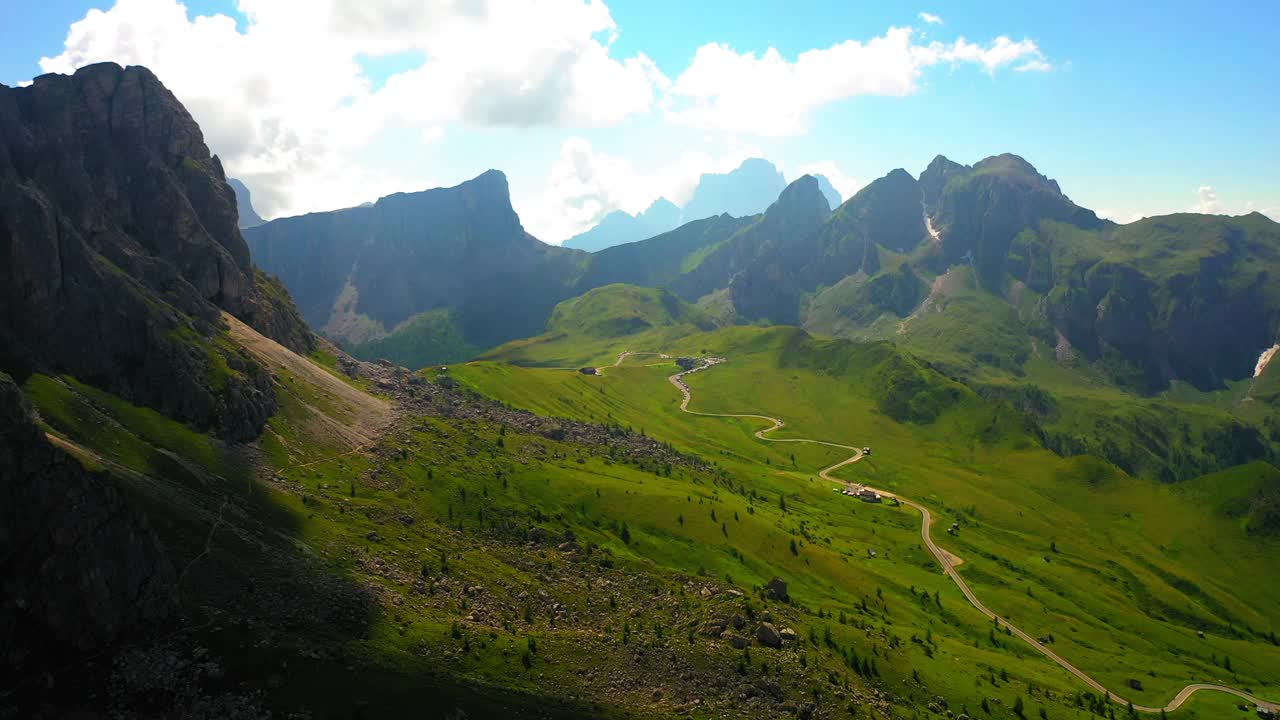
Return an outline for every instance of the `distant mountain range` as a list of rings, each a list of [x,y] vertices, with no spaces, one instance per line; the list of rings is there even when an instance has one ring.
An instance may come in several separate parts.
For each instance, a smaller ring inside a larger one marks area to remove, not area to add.
[[[566,240],[562,246],[592,252],[617,245],[637,241],[663,233],[680,225],[683,214],[682,209],[664,198],[659,198],[646,211],[634,216],[623,211],[614,211],[605,216],[599,224],[587,231]]]
[[[838,336],[892,338],[953,364],[955,373],[974,374],[989,366],[1015,373],[1039,348],[1095,367],[1113,382],[1144,392],[1157,391],[1178,378],[1203,389],[1250,375],[1260,352],[1275,343],[1280,317],[1280,226],[1257,213],[1241,217],[1173,215],[1118,226],[1077,205],[1021,157],[1001,154],[968,167],[938,156],[918,177],[896,169],[832,211],[821,181],[808,175],[790,184],[761,216],[721,214],[688,222],[656,236],[590,253],[548,246],[526,234],[512,210],[501,173],[491,172],[455,188],[392,196],[374,206],[271,222],[245,232],[256,258],[289,285],[309,322],[360,351],[361,343],[395,334],[397,327],[424,311],[447,314],[426,326],[457,336],[444,346],[472,350],[538,332],[556,303],[595,287],[618,282],[669,289],[723,322],[787,323]],[[707,177],[689,207],[706,207],[732,183],[733,174]],[[766,162],[752,161],[735,173],[779,177]],[[448,352],[419,354],[410,359],[456,360]],[[651,214],[671,213],[664,203]]]
[[[0,717],[402,717],[426,707],[457,717],[833,716],[860,708],[904,716],[997,701],[995,689],[962,694],[932,650],[961,652],[988,627],[979,613],[943,614],[937,590],[900,591],[923,577],[915,532],[893,519],[875,540],[873,510],[803,478],[844,455],[759,443],[762,414],[729,421],[677,415],[680,392],[666,380],[693,355],[728,360],[683,388],[689,412],[780,413],[791,432],[876,447],[848,479],[903,490],[945,514],[977,592],[1012,586],[1088,636],[1129,628],[1088,660],[1119,684],[1143,658],[1190,657],[1150,683],[1162,697],[1182,669],[1202,670],[1205,646],[1238,657],[1231,683],[1268,688],[1276,594],[1265,590],[1280,529],[1280,282],[1280,225],[1264,217],[1175,214],[1118,226],[1077,205],[1026,160],[1006,153],[967,166],[939,156],[917,175],[897,168],[837,205],[821,178],[805,175],[775,191],[760,212],[745,204],[592,253],[544,244],[525,231],[496,169],[454,187],[391,195],[361,206],[238,228],[257,217],[176,97],[146,68],[99,64],[0,91],[0,662]],[[1001,696],[1069,712],[1106,706],[1103,696],[1031,685],[1044,668],[998,641],[972,650],[981,671],[1009,662]],[[841,616],[819,644],[810,601],[834,596]],[[723,175],[696,202],[736,203]],[[302,317],[364,358],[395,361],[360,363],[313,333]],[[413,372],[402,369],[472,358],[498,361]],[[871,543],[883,550],[873,563],[842,562]],[[865,639],[923,635],[919,649]],[[888,589],[871,607],[855,597],[876,582]],[[668,353],[623,365],[622,349]]]
[[[634,216],[622,211],[615,211],[605,216],[597,226],[565,241],[562,246],[592,252],[617,245],[641,240],[672,230],[685,222],[725,214],[741,218],[764,212],[786,186],[784,177],[771,162],[758,158],[746,159],[737,169],[724,174],[703,174],[688,204],[683,209],[661,197],[641,214]],[[824,176],[814,175],[831,208],[841,205],[841,196]]]

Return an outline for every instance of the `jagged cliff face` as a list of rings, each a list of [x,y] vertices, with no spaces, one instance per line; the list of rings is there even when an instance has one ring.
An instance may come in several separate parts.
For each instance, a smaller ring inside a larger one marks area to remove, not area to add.
[[[274,408],[268,377],[251,359],[210,341],[218,334],[223,309],[268,332],[294,350],[309,350],[313,339],[286,297],[253,270],[248,248],[237,228],[236,200],[217,158],[211,155],[195,122],[171,93],[146,68],[100,64],[83,68],[71,76],[45,75],[26,88],[0,87],[0,356],[0,367],[23,373],[38,368],[75,375],[133,401],[154,406],[170,416],[238,438],[253,437]]]
[[[443,308],[454,310],[466,340],[483,346],[538,333],[554,305],[568,296],[587,254],[549,246],[528,235],[511,205],[505,176],[497,171],[489,171],[459,186],[386,196],[370,206],[276,220],[246,232],[256,260],[269,271],[279,275],[297,298],[306,319],[341,340],[360,342],[346,321],[355,317],[376,323],[386,332],[419,313]]]
[[[819,224],[800,226],[790,242],[776,244],[749,264],[730,286],[735,307],[744,317],[798,325],[803,316],[802,297],[822,287],[834,285],[849,276],[876,273],[879,268],[877,245],[907,253],[927,237],[920,191],[914,178],[902,170],[896,170],[885,177],[871,183]]]
[[[1075,205],[1061,191],[1056,181],[1046,178],[1020,157],[1008,154],[985,159],[966,171],[939,163],[942,177],[946,177],[932,215],[935,227],[941,232],[946,259],[952,264],[968,263],[973,265],[983,286],[998,292],[1008,267],[1007,262],[1014,239],[1023,229],[1036,227],[1045,220],[1061,221],[1089,230],[1098,229],[1107,224],[1090,211]],[[930,175],[927,185],[931,191],[938,184],[934,175]]]
[[[827,253],[819,265],[829,274],[799,282],[801,288],[831,287],[811,303],[820,313],[809,318],[814,329],[833,332],[864,329],[887,311],[901,318],[925,300],[924,279],[953,269],[970,269],[978,288],[1003,300],[1015,285],[1041,296],[1033,313],[1018,312],[1025,326],[1008,330],[1051,343],[1061,336],[1079,357],[1097,364],[1119,385],[1145,392],[1159,391],[1178,378],[1203,389],[1218,387],[1226,380],[1247,377],[1260,350],[1272,344],[1280,327],[1280,293],[1273,278],[1280,268],[1280,227],[1259,214],[1241,218],[1193,215],[1171,215],[1118,226],[1071,202],[1058,186],[1017,155],[1000,155],[967,167],[938,156],[915,182],[899,170],[871,184],[838,211],[818,234],[829,239],[810,243],[809,255],[820,256],[822,247],[845,249],[834,255]],[[879,268],[877,247],[909,256],[909,261],[887,269]],[[923,243],[926,232],[920,207],[939,236]],[[847,277],[856,272],[866,276],[865,282]],[[957,337],[970,330],[957,326]]]
[[[1151,218],[1109,230],[1091,238],[1095,245],[1066,241],[1059,226],[1046,228],[1024,243],[1045,256],[1054,282],[1047,295],[1046,314],[1063,335],[1089,359],[1106,359],[1117,378],[1148,392],[1162,389],[1178,378],[1205,390],[1220,387],[1224,381],[1251,377],[1259,351],[1272,345],[1280,332],[1280,288],[1275,280],[1280,270],[1280,225],[1257,213],[1242,217],[1179,215]]]
[[[796,323],[791,301],[795,283],[792,259],[806,251],[801,244],[823,225],[831,215],[830,207],[815,178],[807,174],[789,185],[757,224],[744,231],[721,253],[728,264],[730,300],[739,315],[751,319],[764,318],[777,322]]]
[[[0,666],[19,679],[28,668],[54,666],[121,639],[126,633],[167,617],[177,606],[175,572],[158,540],[140,514],[122,500],[108,475],[86,472],[79,463],[47,443],[19,389],[8,376],[0,373],[0,516],[0,652]]]

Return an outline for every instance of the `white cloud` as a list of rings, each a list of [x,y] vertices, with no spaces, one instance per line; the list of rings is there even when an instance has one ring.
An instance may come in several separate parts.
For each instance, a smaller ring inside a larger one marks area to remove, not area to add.
[[[858,95],[900,96],[917,92],[924,69],[941,64],[969,64],[991,73],[1004,69],[1037,70],[1048,64],[1035,42],[999,37],[987,43],[923,41],[911,28],[894,28],[866,41],[850,40],[787,59],[774,49],[740,54],[727,45],[705,44],[673,82],[642,52],[623,58],[613,49],[618,28],[604,0],[303,0],[237,0],[242,22],[223,15],[192,16],[179,0],[117,0],[109,10],[91,10],[69,29],[62,53],[39,61],[45,72],[68,72],[104,60],[149,66],[189,109],[229,172],[249,184],[260,212],[267,217],[349,205],[395,191],[428,187],[431,180],[419,169],[391,172],[370,148],[385,150],[387,139],[434,146],[464,127],[608,127],[651,113],[656,106],[669,123],[707,130],[720,143],[725,135],[768,136],[802,133],[811,114],[822,106]],[[630,163],[569,140],[538,197],[547,207],[522,204],[533,232],[552,239],[570,236],[612,209],[641,210],[660,194],[682,203],[702,172],[729,170],[750,152],[730,141],[715,152],[686,152],[660,168],[637,171]],[[361,62],[401,54],[423,58],[418,64],[385,78],[367,76]],[[833,169],[824,173],[842,193],[861,184]],[[457,179],[448,168],[432,170],[451,181]]]
[[[904,96],[916,92],[924,69],[942,63],[978,65],[988,74],[1015,64],[1045,63],[1043,53],[1032,40],[1014,41],[1004,35],[984,45],[961,38],[952,43],[915,44],[912,28],[890,28],[885,34],[866,41],[848,40],[825,49],[802,51],[793,62],[772,47],[758,55],[753,52],[739,53],[726,44],[705,44],[697,50],[691,64],[670,85],[662,105],[669,121],[697,128],[770,136],[797,135],[805,130],[810,113],[825,105],[861,95]]]
[[[1014,68],[1015,72],[1047,72],[1053,69],[1052,65],[1045,61],[1036,59],[1028,61]]]
[[[638,170],[629,159],[598,151],[584,138],[574,137],[565,141],[547,176],[545,188],[539,192],[516,197],[513,202],[526,228],[539,239],[557,244],[595,225],[608,213],[619,210],[633,214],[641,212],[661,196],[680,206],[689,200],[701,175],[705,173],[724,173],[736,168],[744,159],[761,155],[759,149],[751,146],[730,146],[717,156],[699,151],[684,152],[664,165],[646,171]]]
[[[841,196],[845,202],[866,184],[854,177],[845,174],[833,161],[820,161],[799,166],[797,177],[806,174],[825,176],[830,183]]]
[[[1225,206],[1219,198],[1217,193],[1211,186],[1201,186],[1196,190],[1197,198],[1197,203],[1191,207],[1191,212],[1195,212],[1205,214],[1220,214],[1225,212]]]
[[[919,19],[928,24],[943,24],[943,19],[938,15],[926,12],[920,12],[918,15]]]
[[[1199,187],[1195,190],[1196,202],[1187,208],[1186,212],[1206,214],[1216,214],[1237,215],[1258,212],[1280,223],[1280,202],[1270,203],[1260,203],[1256,201],[1247,201],[1242,205],[1224,200],[1214,188],[1208,185]]]
[[[1259,212],[1276,222],[1280,222],[1280,202],[1274,203],[1267,206],[1263,206],[1255,202],[1251,201],[1246,203],[1245,208],[1245,213]]]
[[[264,216],[278,215],[345,204],[370,193],[403,189],[404,181],[361,165],[360,150],[389,126],[417,129],[424,144],[440,140],[444,125],[608,125],[649,109],[666,80],[645,55],[616,59],[610,49],[617,27],[602,0],[549,0],[537,4],[518,1],[386,0],[352,3],[341,0],[238,0],[246,21],[243,32],[232,18],[222,15],[191,17],[177,0],[118,0],[109,11],[92,10],[70,28],[62,54],[40,60],[45,72],[70,72],[83,65],[105,60],[149,66],[191,111],[230,173],[249,184]],[[394,75],[376,91],[357,60],[412,50],[428,58],[418,67]]]

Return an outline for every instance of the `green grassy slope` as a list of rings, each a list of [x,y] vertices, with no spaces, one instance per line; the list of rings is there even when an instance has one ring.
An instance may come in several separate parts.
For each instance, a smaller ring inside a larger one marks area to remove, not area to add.
[[[481,359],[502,358],[523,364],[556,367],[602,366],[613,362],[618,353],[628,349],[636,335],[675,339],[687,334],[707,329],[715,324],[708,314],[684,301],[665,289],[646,288],[623,284],[614,284],[595,289],[560,304],[553,311],[545,334],[499,346],[481,355]]]
[[[1053,634],[1053,648],[1109,686],[1122,689],[1140,703],[1163,704],[1185,683],[1207,678],[1274,696],[1280,691],[1280,651],[1271,640],[1280,610],[1267,573],[1278,549],[1275,539],[1247,529],[1252,522],[1195,496],[1196,484],[1170,486],[1131,477],[1090,457],[1063,459],[1040,448],[1033,430],[1006,405],[989,401],[886,345],[858,346],[807,338],[791,330],[736,327],[674,340],[652,333],[627,339],[630,349],[659,349],[673,354],[706,352],[730,358],[728,363],[690,377],[696,411],[757,412],[783,417],[789,425],[777,434],[873,446],[874,456],[840,473],[920,500],[936,510],[942,545],[965,560],[962,571],[983,601],[1036,636]],[[678,396],[664,378],[675,369],[640,358],[599,378],[486,363],[465,366],[459,377],[483,392],[551,414],[602,419],[642,428],[656,438],[693,448],[776,506],[784,494],[788,508],[781,525],[800,545],[800,554],[780,553],[781,537],[734,544],[743,558],[723,558],[714,570],[739,577],[762,564],[782,568],[800,602],[846,613],[859,611],[863,598],[889,606],[875,621],[886,633],[934,640],[881,660],[882,673],[912,685],[914,670],[932,692],[975,710],[985,697],[1029,693],[1049,706],[1050,717],[1067,712],[1080,688],[1069,676],[1014,639],[997,634],[942,577],[919,543],[917,518],[903,509],[854,504],[815,478],[817,468],[837,461],[841,454],[816,447],[760,443],[750,435],[762,423],[687,416],[677,411]],[[904,373],[925,412],[896,419],[890,412]],[[1205,699],[1179,712],[1188,717],[1209,717],[1226,703]],[[920,589],[939,593],[941,607],[920,601]],[[652,513],[645,498],[634,499],[640,519]],[[1212,478],[1197,482],[1217,490],[1234,483]],[[942,533],[953,520],[961,525],[956,537]],[[1128,691],[1129,679],[1140,680],[1143,691]],[[604,344],[581,343],[583,356]]]
[[[398,364],[411,368],[419,368],[435,364],[457,362],[479,355],[480,348],[469,343],[458,328],[452,310],[440,309],[417,314],[403,323],[385,337],[356,345],[351,348],[351,354],[356,358],[373,361],[383,358],[394,358]]]
[[[877,658],[856,624],[821,622],[812,609],[766,599],[757,590],[788,555],[783,513],[762,494],[747,496],[718,469],[630,452],[621,429],[605,430],[608,441],[583,446],[512,420],[446,417],[411,404],[396,409],[365,391],[369,380],[346,378],[328,353],[302,359],[234,325],[233,336],[272,369],[280,409],[254,446],[223,445],[164,417],[68,379],[33,375],[24,387],[50,431],[83,462],[110,471],[116,483],[146,509],[180,572],[183,627],[165,631],[161,649],[139,636],[134,653],[173,653],[184,662],[166,676],[173,687],[195,682],[199,693],[248,693],[243,701],[284,715],[302,711],[315,718],[390,717],[461,710],[469,717],[716,717],[726,713],[773,716],[784,706],[822,705],[821,718],[849,705],[883,708],[847,652]],[[750,637],[765,618],[808,635],[832,624],[830,641],[796,643],[785,649],[733,647],[733,636]],[[421,375],[411,380],[391,372],[373,384],[408,398],[451,383]],[[730,537],[758,543],[760,563],[741,571]],[[216,684],[189,677],[208,661],[221,668]],[[724,638],[708,635],[707,625],[739,616]],[[186,702],[164,689],[149,691],[147,703]],[[477,401],[459,393],[447,409]]]

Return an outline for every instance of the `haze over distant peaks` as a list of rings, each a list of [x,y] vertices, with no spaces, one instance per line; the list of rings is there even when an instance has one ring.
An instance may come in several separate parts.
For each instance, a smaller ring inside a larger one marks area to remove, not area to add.
[[[643,212],[634,216],[623,211],[614,211],[605,216],[599,224],[587,231],[564,241],[563,246],[592,252],[616,245],[640,240],[661,234],[681,225],[682,213],[680,207],[665,198],[659,198]]]
[[[226,181],[235,193],[239,220],[238,225],[240,229],[254,227],[263,224],[264,220],[257,213],[252,204],[250,191],[240,180],[228,177]]]
[[[783,175],[771,162],[760,158],[749,158],[733,171],[723,174],[703,174],[690,200],[684,207],[684,218],[691,220],[727,213],[735,217],[743,217],[761,213],[776,200],[787,184]]]
[[[738,168],[723,174],[703,174],[688,204],[682,209],[665,198],[660,198],[644,212],[634,216],[623,211],[614,211],[605,216],[598,225],[565,241],[562,246],[593,252],[617,245],[646,239],[672,230],[686,222],[726,214],[736,217],[749,217],[764,212],[778,197],[787,184],[783,175],[771,162],[757,157],[745,160]],[[842,198],[827,178],[821,175],[813,175],[832,209],[841,205]]]

